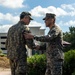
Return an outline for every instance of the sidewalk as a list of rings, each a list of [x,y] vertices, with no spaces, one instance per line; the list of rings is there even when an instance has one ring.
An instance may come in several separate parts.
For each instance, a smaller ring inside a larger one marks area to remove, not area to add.
[[[0,68],[0,75],[11,75],[10,69],[8,69]]]

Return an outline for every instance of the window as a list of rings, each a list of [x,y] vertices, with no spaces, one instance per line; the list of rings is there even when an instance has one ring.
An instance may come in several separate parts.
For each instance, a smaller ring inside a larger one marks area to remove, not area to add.
[[[1,39],[6,39],[8,37],[4,36],[1,36]]]
[[[5,44],[5,42],[1,42],[1,44]]]
[[[2,50],[6,50],[6,48],[1,48]]]

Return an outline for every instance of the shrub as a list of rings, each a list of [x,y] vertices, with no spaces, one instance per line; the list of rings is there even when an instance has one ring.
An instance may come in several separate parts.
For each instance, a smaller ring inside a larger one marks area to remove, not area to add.
[[[73,71],[74,73],[75,67],[75,50],[71,50],[67,52],[65,52],[64,62],[63,71],[63,75],[72,75]]]
[[[42,55],[35,55],[30,58],[27,59],[28,61],[27,60],[28,64],[28,75],[44,75],[46,67],[46,57],[43,53]]]
[[[46,66],[46,57],[43,53],[43,55],[35,55],[30,58],[28,58],[28,75],[44,75],[45,74]],[[75,75],[75,50],[71,50],[69,51],[64,53],[64,60],[63,71],[63,75]]]
[[[3,53],[3,52],[0,48],[0,54]]]
[[[71,74],[74,75],[75,75],[75,71]]]
[[[4,55],[2,50],[0,50],[0,55],[1,57],[6,56],[5,53]]]

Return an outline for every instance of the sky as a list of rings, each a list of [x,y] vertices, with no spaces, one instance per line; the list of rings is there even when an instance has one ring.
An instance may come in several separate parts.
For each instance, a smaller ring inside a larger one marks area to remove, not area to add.
[[[43,20],[41,20],[45,17],[46,13],[52,13],[56,14],[56,24],[61,28],[63,32],[67,32],[69,31],[69,27],[74,26],[75,28],[75,0],[0,0],[0,33],[7,33],[9,28],[13,25],[17,23],[18,23],[19,19],[19,16],[21,12],[26,11],[30,12],[32,15],[32,17],[34,20],[30,22],[30,26],[41,26],[41,30],[42,29],[44,28],[45,30],[45,34],[47,34],[49,30],[49,28],[45,27],[45,24]]]

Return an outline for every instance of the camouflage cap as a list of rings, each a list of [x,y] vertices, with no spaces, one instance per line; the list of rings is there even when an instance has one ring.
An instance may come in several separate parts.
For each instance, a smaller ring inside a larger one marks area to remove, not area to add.
[[[31,14],[28,12],[23,12],[19,15],[22,16],[29,16],[31,21],[32,20],[34,19],[31,18]]]
[[[43,20],[45,20],[47,18],[55,18],[56,15],[52,13],[46,13],[45,19],[44,17]]]

